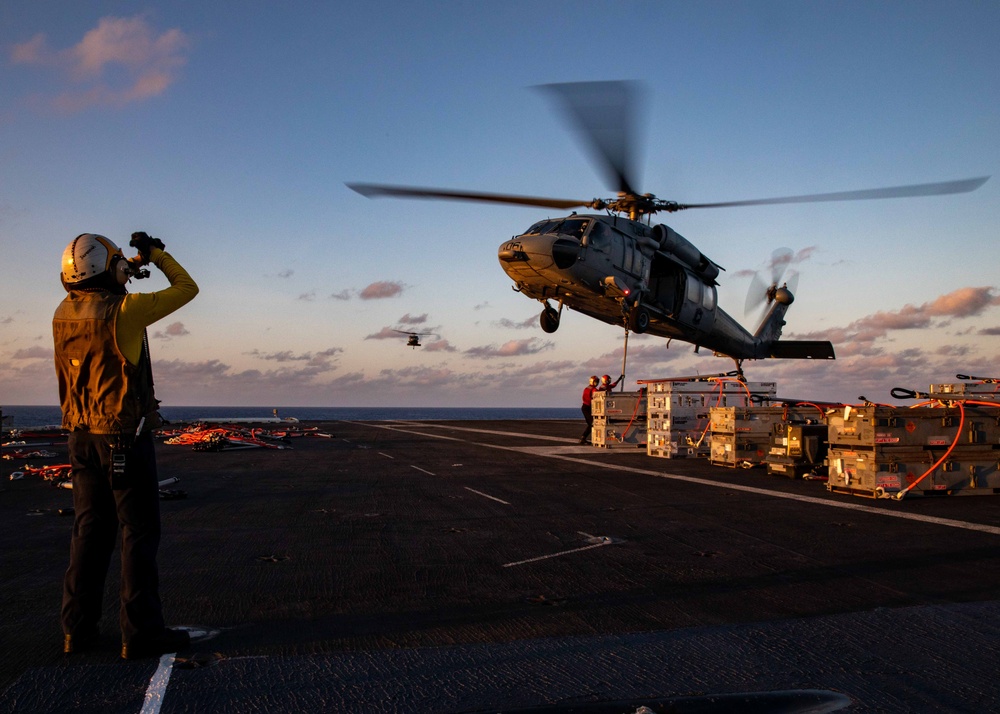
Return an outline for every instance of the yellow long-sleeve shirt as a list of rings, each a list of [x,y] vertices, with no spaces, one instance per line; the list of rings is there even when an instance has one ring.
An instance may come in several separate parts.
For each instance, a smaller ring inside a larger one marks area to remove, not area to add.
[[[169,253],[154,247],[150,253],[150,261],[163,272],[170,284],[168,288],[150,293],[131,293],[126,295],[117,318],[115,332],[118,347],[127,360],[134,365],[139,362],[145,328],[175,311],[193,299],[199,293],[199,288],[187,272]]]

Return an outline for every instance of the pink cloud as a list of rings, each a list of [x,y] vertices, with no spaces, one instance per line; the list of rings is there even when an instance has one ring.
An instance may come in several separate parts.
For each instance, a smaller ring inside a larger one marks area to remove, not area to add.
[[[404,291],[404,284],[394,281],[379,281],[370,284],[360,292],[359,297],[364,300],[389,298],[398,296]]]
[[[432,352],[456,352],[457,348],[452,345],[445,339],[440,339],[432,342],[428,342],[424,346],[425,351]]]
[[[521,340],[511,340],[498,347],[494,345],[474,347],[465,351],[466,355],[481,359],[504,358],[534,354],[553,347],[553,343],[549,341],[542,341],[535,337]]]
[[[97,26],[87,32],[79,43],[67,49],[55,50],[49,48],[45,35],[39,34],[26,42],[13,46],[9,55],[13,64],[36,65],[61,69],[80,87],[41,101],[63,112],[74,112],[93,106],[121,106],[161,95],[175,81],[180,69],[186,62],[191,40],[181,30],[174,28],[158,34],[142,16],[126,18],[107,17],[100,20]]]

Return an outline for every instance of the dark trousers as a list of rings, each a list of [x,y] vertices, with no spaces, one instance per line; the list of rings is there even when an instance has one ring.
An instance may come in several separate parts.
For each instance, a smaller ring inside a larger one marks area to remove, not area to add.
[[[72,474],[75,517],[71,544],[70,563],[65,575],[61,616],[64,633],[78,636],[95,630],[102,615],[105,582],[120,528],[121,548],[120,625],[123,643],[138,637],[156,637],[164,627],[158,584],[157,554],[160,538],[159,491],[153,439],[149,431],[139,437],[127,452],[125,477],[121,488],[111,489],[111,437],[76,430],[69,435],[68,445]]]
[[[592,405],[583,404],[581,408],[586,424],[585,429],[581,438],[581,442],[590,439],[591,435],[593,421],[592,410]]]

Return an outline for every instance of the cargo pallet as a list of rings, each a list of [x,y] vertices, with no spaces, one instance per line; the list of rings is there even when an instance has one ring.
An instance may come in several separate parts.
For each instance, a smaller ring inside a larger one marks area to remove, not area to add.
[[[710,460],[712,464],[731,468],[764,466],[772,448],[772,441],[776,433],[784,438],[787,425],[794,423],[818,422],[824,419],[824,413],[815,407],[785,405],[780,406],[712,407],[710,412],[711,426],[711,451]]]
[[[833,492],[876,498],[891,497],[899,494],[929,496],[956,495],[1000,495],[1000,409],[992,406],[970,405],[961,407],[951,406],[922,406],[907,408],[880,406],[869,406],[845,409],[843,413],[831,413],[829,417],[829,472],[827,488]]]
[[[645,385],[647,394],[647,455],[659,458],[676,458],[709,457],[711,452],[710,411],[713,407],[731,406],[745,408],[753,405],[753,398],[774,398],[777,385],[773,382],[740,382],[734,379],[700,378],[682,378],[678,379],[638,380],[638,384]]]
[[[598,392],[594,394],[592,405],[593,422],[591,439],[593,446],[601,448],[646,448],[646,395],[644,391],[634,392]]]

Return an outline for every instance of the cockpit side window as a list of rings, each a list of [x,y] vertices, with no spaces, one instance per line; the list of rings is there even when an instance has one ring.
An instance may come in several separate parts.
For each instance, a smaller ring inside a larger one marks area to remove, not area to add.
[[[587,245],[597,250],[606,252],[610,250],[611,230],[606,224],[600,221],[595,221],[587,238]]]
[[[537,223],[530,227],[523,235],[539,235],[553,232],[554,230],[561,222],[560,220],[545,220]]]
[[[590,222],[588,219],[566,219],[556,232],[576,239],[577,240],[582,240],[584,234]]]

